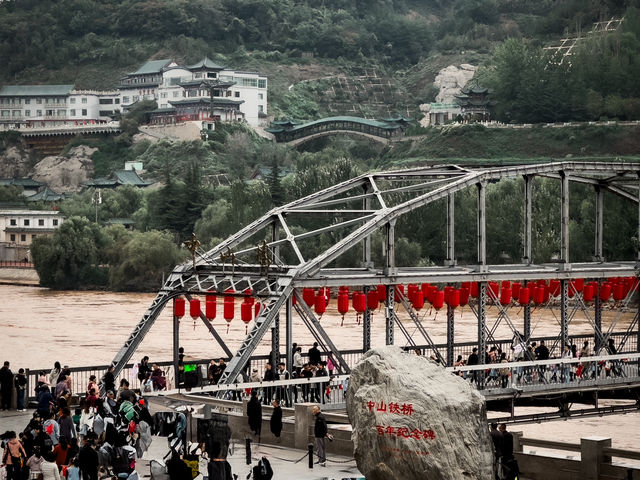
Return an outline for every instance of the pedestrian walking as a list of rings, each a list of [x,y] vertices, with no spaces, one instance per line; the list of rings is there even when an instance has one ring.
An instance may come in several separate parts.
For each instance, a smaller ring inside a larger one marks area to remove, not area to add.
[[[277,440],[277,442],[280,442],[280,436],[283,428],[282,417],[282,410],[279,399],[275,399],[272,404],[273,410],[270,420],[270,431],[273,433]]]
[[[5,361],[3,366],[0,370],[0,392],[1,400],[0,398],[1,406],[2,410],[6,410],[10,409],[13,391],[14,381],[13,374],[9,367],[10,367],[10,361]]]
[[[315,463],[321,466],[326,466],[326,461],[325,438],[327,437],[328,429],[325,417],[322,413],[320,407],[317,405],[313,407],[313,413],[315,417],[314,431],[314,435],[316,442],[316,448],[318,459]]]
[[[262,419],[262,407],[260,402],[257,396],[257,390],[253,389],[251,393],[251,397],[247,405],[247,409],[248,423],[250,428],[253,433],[259,437],[261,433]]]

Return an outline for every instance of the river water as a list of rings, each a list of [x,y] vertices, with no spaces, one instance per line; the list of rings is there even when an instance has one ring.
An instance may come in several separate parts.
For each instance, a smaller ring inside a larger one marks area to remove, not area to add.
[[[35,287],[0,285],[0,334],[1,360],[9,360],[14,371],[21,367],[50,369],[55,360],[71,366],[84,366],[109,364],[154,299],[155,294],[122,293],[87,291],[56,291]],[[640,412],[632,414],[514,426],[512,430],[523,430],[526,436],[574,442],[588,435],[612,436],[615,447],[639,450]],[[170,308],[165,308],[135,354],[134,361],[147,354],[152,361],[172,359],[172,321]],[[333,300],[321,322],[339,349],[356,349],[362,346],[362,330],[353,311],[347,314],[342,325]],[[181,322],[181,344],[188,355],[198,358],[218,358],[223,352],[203,324],[185,316]],[[239,317],[239,301],[236,301],[236,318],[228,326],[221,317],[221,306],[219,301],[218,318],[212,322],[231,350],[235,351],[245,337],[245,326]],[[559,334],[559,311],[541,309],[532,311],[532,336],[554,336]],[[473,341],[477,336],[477,322],[469,306],[456,310],[456,341]],[[446,343],[446,314],[425,309],[419,313],[427,330],[436,343]],[[607,309],[603,313],[603,331],[614,325],[614,331],[625,331],[634,317],[632,312],[622,315]],[[307,350],[314,339],[299,318],[294,315],[293,340]],[[372,328],[372,346],[384,345],[384,321],[383,310],[374,312]],[[569,334],[589,334],[593,330],[587,317],[578,311],[570,323]],[[509,320],[521,331],[523,322],[521,308],[508,309]],[[494,334],[495,338],[512,338],[505,320],[501,320]],[[270,338],[267,334],[256,353],[269,353]],[[497,307],[488,307],[488,324],[493,326],[498,311]],[[396,327],[395,335],[396,345],[404,346],[407,342]],[[412,334],[415,329],[402,311],[400,315]],[[416,332],[416,343],[425,343]]]

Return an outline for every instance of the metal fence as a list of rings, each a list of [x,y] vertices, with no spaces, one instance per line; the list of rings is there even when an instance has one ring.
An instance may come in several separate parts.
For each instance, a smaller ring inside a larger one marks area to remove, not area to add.
[[[72,393],[81,395],[85,393],[91,375],[95,375],[98,382],[102,378],[109,365],[96,365],[98,366],[70,367],[72,380]],[[117,383],[122,379],[127,379],[132,389],[141,389],[140,381],[137,376],[136,364],[129,363],[123,369],[118,378]],[[50,369],[31,369],[26,372],[28,383],[28,399],[34,401],[39,372],[43,372],[48,376]],[[176,387],[173,361],[160,361],[155,363],[164,371],[168,390]],[[207,369],[211,359],[189,360],[188,364],[196,364],[198,368],[199,385],[208,384],[207,375]],[[551,358],[560,357],[561,353],[557,337],[538,337],[529,340],[539,342],[544,339],[550,351]],[[256,355],[251,357],[247,369],[248,373],[255,367],[262,375],[269,357],[268,355]],[[477,342],[462,342],[456,344],[454,348],[454,356],[461,355],[465,360],[471,353]],[[363,354],[362,350],[354,349],[341,351],[341,354],[351,368],[359,361]],[[584,341],[589,341],[590,345],[594,346],[594,336],[584,334],[569,336],[569,343],[581,347]],[[502,339],[495,342],[486,341],[489,347],[495,346],[506,352],[509,358],[512,344],[512,339]],[[430,356],[434,353],[429,345],[407,346],[409,350],[416,350],[423,355]],[[617,344],[628,334],[625,332],[616,332],[609,335]],[[635,352],[634,346],[629,342],[620,348],[618,353]],[[436,344],[435,346],[443,355],[446,350],[446,344]],[[286,358],[286,354],[281,353],[281,358]],[[305,352],[302,357],[307,357]]]

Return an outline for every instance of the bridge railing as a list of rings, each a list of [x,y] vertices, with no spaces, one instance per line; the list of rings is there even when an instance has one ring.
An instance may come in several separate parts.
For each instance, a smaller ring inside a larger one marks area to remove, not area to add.
[[[84,395],[91,375],[95,375],[98,382],[107,370],[107,364],[93,366],[77,367],[71,367],[72,376],[72,392]],[[141,389],[141,385],[137,375],[137,364],[129,363],[123,369],[118,378],[117,383],[122,379],[127,379],[130,384],[130,388]],[[27,369],[28,388],[27,393],[29,400],[35,400],[35,390],[38,380],[39,372],[43,371],[48,379],[50,369]],[[173,361],[166,361],[150,362],[156,364],[163,370],[168,388],[173,388],[175,384],[175,375]],[[197,364],[199,384],[208,384],[207,375],[207,369],[211,359],[188,360],[188,364]],[[249,373],[254,367],[263,375],[269,355],[256,355],[251,357],[247,369]],[[456,357],[460,355],[466,360],[478,342],[458,342],[454,347],[454,353]],[[352,367],[359,361],[363,354],[361,349],[343,350],[341,353],[347,364]],[[551,357],[560,356],[559,344],[553,347],[557,337],[539,337],[530,339],[537,342],[544,339],[549,348]],[[510,356],[512,340],[502,339],[494,342],[486,342],[490,347],[495,346],[500,348]],[[587,339],[593,346],[593,335],[573,335],[569,337],[570,342],[579,346]],[[423,355],[429,356],[433,353],[431,347],[424,345],[404,347],[410,350],[414,350]],[[627,332],[615,332],[610,335],[617,345]],[[621,353],[628,352],[633,354],[633,346],[630,341],[621,349]],[[436,344],[435,347],[443,354],[446,348],[446,344]],[[281,352],[281,358],[286,358],[286,354]],[[221,357],[213,357],[217,360]],[[307,356],[306,351],[303,356]]]

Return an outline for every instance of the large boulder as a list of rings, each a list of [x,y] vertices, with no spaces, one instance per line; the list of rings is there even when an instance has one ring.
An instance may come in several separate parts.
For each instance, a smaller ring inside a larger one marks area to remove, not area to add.
[[[93,177],[94,168],[91,155],[98,149],[84,145],[80,145],[70,149],[66,155],[45,157],[35,165],[31,173],[33,179],[48,184],[48,186],[58,193],[71,193],[76,192],[82,189],[82,184]]]
[[[26,177],[28,173],[30,159],[29,157],[29,153],[21,147],[14,146],[7,148],[4,152],[0,154],[0,178]]]
[[[466,479],[485,480],[493,478],[493,457],[484,398],[463,379],[448,372],[443,367],[424,357],[405,352],[397,347],[390,346],[369,350],[352,370],[347,395],[347,410],[353,429],[352,437],[357,465],[368,480],[461,480]]]

